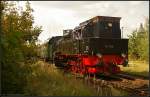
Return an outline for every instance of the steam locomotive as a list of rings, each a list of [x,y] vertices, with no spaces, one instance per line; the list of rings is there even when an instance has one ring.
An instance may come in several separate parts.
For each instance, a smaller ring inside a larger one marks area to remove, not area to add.
[[[121,36],[120,21],[121,17],[98,16],[97,16],[93,18],[83,22],[73,29],[71,29],[63,30],[63,36],[56,36],[51,38],[48,43],[48,59],[50,59],[54,61],[56,67],[60,67],[68,70],[75,73],[79,73],[84,75],[89,74],[99,74],[108,75],[117,74],[121,71],[119,65],[127,66],[128,62],[128,39],[122,39]]]

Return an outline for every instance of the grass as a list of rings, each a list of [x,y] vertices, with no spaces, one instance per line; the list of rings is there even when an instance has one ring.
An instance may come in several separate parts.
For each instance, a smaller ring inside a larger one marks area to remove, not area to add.
[[[52,65],[47,64],[40,61],[33,65],[32,66],[32,73],[28,78],[28,84],[26,88],[26,95],[35,96],[80,96],[91,96],[95,95],[95,91],[91,88],[85,85],[79,80],[77,80],[68,75],[67,77],[64,77],[62,73],[58,70],[53,68],[55,67]]]
[[[148,63],[141,61],[130,61],[129,64],[129,66],[127,67],[120,66],[122,71],[129,74],[140,76],[147,77],[145,78],[149,77],[149,63]]]
[[[112,91],[112,96],[128,96],[128,93],[125,91],[118,89],[113,88],[111,89]]]
[[[31,70],[32,70],[32,74],[28,76],[28,82],[25,90],[26,94],[24,95],[33,96],[98,96],[96,95],[102,96],[106,96],[111,94],[113,96],[122,96],[127,95],[124,91],[118,90],[111,87],[111,89],[109,89],[105,87],[100,87],[100,91],[99,95],[98,92],[92,86],[92,85],[90,86],[84,83],[83,80],[76,79],[75,77],[70,75],[69,73],[64,75],[62,71],[58,69],[55,69],[55,66],[47,63],[41,62],[43,61],[38,61],[37,63],[32,65]]]

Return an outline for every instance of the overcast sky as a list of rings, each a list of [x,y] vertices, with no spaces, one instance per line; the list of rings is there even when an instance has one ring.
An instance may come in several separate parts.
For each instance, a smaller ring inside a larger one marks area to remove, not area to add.
[[[145,17],[149,17],[149,1],[30,1],[31,5],[31,6],[34,10],[33,14],[35,19],[35,24],[44,27],[42,28],[43,32],[40,34],[39,39],[42,43],[43,42],[52,37],[53,36],[62,35],[63,31],[63,29],[72,29],[80,23],[93,17],[100,15],[104,16],[108,16],[121,17],[121,28],[123,25],[124,29],[123,31],[124,33],[123,35],[125,39],[129,33],[130,34],[134,29],[138,27],[140,23],[144,21]],[[19,5],[20,4],[22,6],[24,5],[25,1],[20,1]]]

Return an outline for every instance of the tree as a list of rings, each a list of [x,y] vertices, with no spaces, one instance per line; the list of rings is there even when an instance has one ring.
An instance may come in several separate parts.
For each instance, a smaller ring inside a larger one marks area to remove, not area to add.
[[[139,57],[137,46],[138,45],[137,40],[137,31],[136,30],[134,31],[133,32],[130,36],[129,34],[129,55],[134,58],[136,59],[140,58]]]
[[[144,25],[144,27],[142,23],[141,22],[139,29],[135,31],[132,31],[134,32],[130,35],[129,36],[129,54],[133,59],[137,59],[147,61],[149,60],[149,47],[148,49],[149,43],[148,45],[149,41],[149,34],[148,36],[149,32],[149,19],[146,18]]]
[[[30,73],[31,70],[29,65],[33,63],[29,63],[28,60],[31,60],[30,62],[34,62],[29,58],[31,58],[30,56],[35,57],[36,55],[36,49],[35,41],[37,41],[37,38],[39,34],[42,30],[41,31],[41,27],[33,27],[34,19],[33,15],[32,14],[33,10],[30,6],[29,2],[26,3],[26,10],[22,10],[19,8],[16,7],[16,2],[14,2],[0,1],[3,8],[1,11],[1,28],[4,28],[2,29],[1,30],[1,42],[0,40],[1,47],[1,51],[3,52],[1,60],[2,68],[2,94],[20,94],[24,93],[24,90],[26,85],[27,77]],[[19,12],[20,10],[22,11],[20,12]],[[29,44],[26,43],[29,42]]]

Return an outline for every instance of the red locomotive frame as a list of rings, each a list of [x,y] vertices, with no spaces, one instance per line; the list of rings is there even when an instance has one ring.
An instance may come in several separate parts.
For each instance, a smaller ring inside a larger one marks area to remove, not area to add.
[[[101,74],[108,75],[120,73],[120,71],[121,71],[119,66],[117,65],[127,65],[128,57],[129,56],[121,55],[123,56],[115,55],[105,55],[101,56],[95,55],[84,55],[80,54],[72,55],[66,55],[58,54],[56,55],[57,57],[55,61],[57,61],[59,65],[60,64],[65,64],[66,67],[64,68],[68,67],[70,68],[66,68],[71,71],[71,72],[83,74],[83,75],[88,74]],[[69,61],[65,62],[60,61],[65,59],[69,59],[67,60]]]

